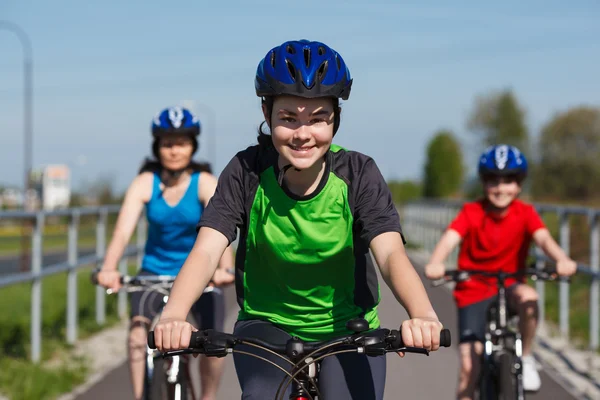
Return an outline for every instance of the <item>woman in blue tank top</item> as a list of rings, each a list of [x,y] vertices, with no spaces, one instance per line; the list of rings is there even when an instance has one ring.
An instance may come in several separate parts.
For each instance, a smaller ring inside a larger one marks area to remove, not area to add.
[[[151,151],[157,160],[147,160],[127,191],[98,280],[102,286],[116,290],[120,287],[117,265],[132,235],[144,206],[148,223],[148,235],[140,274],[151,275],[177,275],[194,245],[196,237],[196,226],[205,207],[215,191],[217,180],[210,172],[210,165],[192,162],[192,157],[198,147],[197,137],[200,133],[200,122],[187,110],[178,106],[164,110],[154,118],[152,125],[153,142]],[[162,306],[162,295],[150,295],[140,304],[144,292],[134,292],[131,297],[131,324],[129,336],[129,359],[131,376],[135,398],[141,399],[143,387],[147,333],[153,319]],[[198,328],[223,331],[224,313],[224,299],[220,291],[214,291],[202,295],[191,311]],[[202,400],[215,400],[223,369],[223,359],[203,357],[200,362],[201,374]],[[233,283],[234,277],[226,271],[234,265],[233,253],[230,246],[224,253],[212,280],[217,286]]]

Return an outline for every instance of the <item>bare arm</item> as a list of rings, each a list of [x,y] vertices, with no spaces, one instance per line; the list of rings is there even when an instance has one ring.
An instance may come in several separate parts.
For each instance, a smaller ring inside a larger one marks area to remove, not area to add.
[[[199,298],[217,269],[217,265],[228,245],[228,240],[223,234],[216,230],[206,227],[202,227],[199,232],[194,246],[177,276],[172,288],[169,299],[161,316],[161,320],[172,320],[185,321],[190,309],[193,304]]]
[[[379,266],[383,279],[391,290],[396,298],[409,314],[410,320],[402,322],[401,326],[402,338],[405,345],[425,348],[434,351],[439,348],[442,325],[439,320],[433,308],[420,278],[407,256],[399,232],[388,232],[376,236],[371,242],[370,247]]]
[[[448,256],[456,247],[462,239],[459,233],[452,229],[448,229],[442,236],[436,246],[432,254],[428,263],[425,267],[425,275],[430,279],[437,279],[443,277],[445,272],[445,267],[444,263]]]
[[[552,237],[547,228],[540,228],[535,231],[533,235],[533,239],[536,245],[542,249],[546,255],[555,260],[557,264],[556,266],[558,275],[569,276],[575,273],[577,268],[576,262],[572,260]]]
[[[556,261],[563,259],[567,259],[568,257],[564,251],[552,237],[549,231],[545,228],[541,228],[534,232],[533,237],[535,244],[543,250],[545,254],[551,258]]]
[[[105,270],[116,270],[118,262],[121,258],[125,248],[129,242],[143,209],[145,201],[150,197],[151,184],[148,181],[148,176],[143,174],[136,177],[128,189],[125,196],[113,233],[111,240],[106,253],[103,268]]]
[[[442,263],[446,260],[448,256],[456,247],[462,239],[459,233],[452,229],[448,229],[442,236],[436,246],[430,258],[430,263]]]
[[[411,318],[419,318],[438,319],[419,276],[407,256],[405,250],[400,234],[396,232],[388,232],[377,236],[372,240],[370,246],[376,261],[379,266],[383,279],[391,290],[396,298],[403,306],[407,311]]]
[[[205,208],[214,194],[217,186],[218,181],[216,177],[209,173],[203,172],[201,175],[201,184],[199,185],[198,194],[200,202],[201,202]],[[219,262],[218,268],[223,271],[224,271],[233,267],[235,262],[233,249],[230,244],[225,250]],[[231,283],[234,279],[228,274],[220,274],[217,283]],[[225,282],[220,282],[221,280],[225,280]],[[213,277],[217,279],[217,276]]]

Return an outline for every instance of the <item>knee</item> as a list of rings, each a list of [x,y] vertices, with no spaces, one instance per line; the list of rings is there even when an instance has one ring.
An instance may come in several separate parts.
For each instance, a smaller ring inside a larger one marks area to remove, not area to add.
[[[526,316],[533,317],[537,316],[538,304],[538,300],[539,296],[535,289],[529,286],[523,284],[516,288],[515,292],[516,302],[519,310],[521,314]]]
[[[527,305],[529,303],[537,303],[539,297],[537,291],[533,288],[529,286],[522,284],[518,289],[517,295],[519,304],[523,305]]]
[[[145,324],[137,324],[133,323],[130,329],[129,333],[128,342],[130,350],[134,351],[142,349],[145,350],[147,342],[147,330]]]

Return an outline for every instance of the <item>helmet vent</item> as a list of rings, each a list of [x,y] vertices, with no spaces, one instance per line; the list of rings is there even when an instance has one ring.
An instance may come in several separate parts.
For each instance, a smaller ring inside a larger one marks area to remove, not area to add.
[[[303,51],[305,64],[307,68],[309,67],[310,63],[311,56],[310,52],[310,48],[304,48]]]
[[[274,50],[271,54],[270,61],[272,68],[276,67],[275,66],[275,61],[276,55]]]
[[[323,56],[325,53],[325,49],[323,48],[325,47],[319,46],[318,50],[318,54],[319,56]]]
[[[324,61],[319,68],[317,72],[317,77],[319,82],[321,82],[325,76],[327,71],[328,63],[328,61]]]
[[[285,60],[288,71],[294,82],[296,81],[296,70],[293,64],[287,59]]]
[[[288,44],[286,47],[286,51],[290,54],[292,54],[292,55],[296,53],[296,49],[292,46]]]
[[[336,53],[335,57],[338,71],[341,70],[341,63],[340,58]]]

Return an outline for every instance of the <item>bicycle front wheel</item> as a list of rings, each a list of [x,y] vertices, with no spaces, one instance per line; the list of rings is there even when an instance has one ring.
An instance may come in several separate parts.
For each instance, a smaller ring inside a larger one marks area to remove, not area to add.
[[[498,382],[498,386],[497,391],[499,400],[519,400],[518,385],[517,375],[515,369],[515,356],[510,353],[506,352],[501,354],[500,354],[497,360]]]

